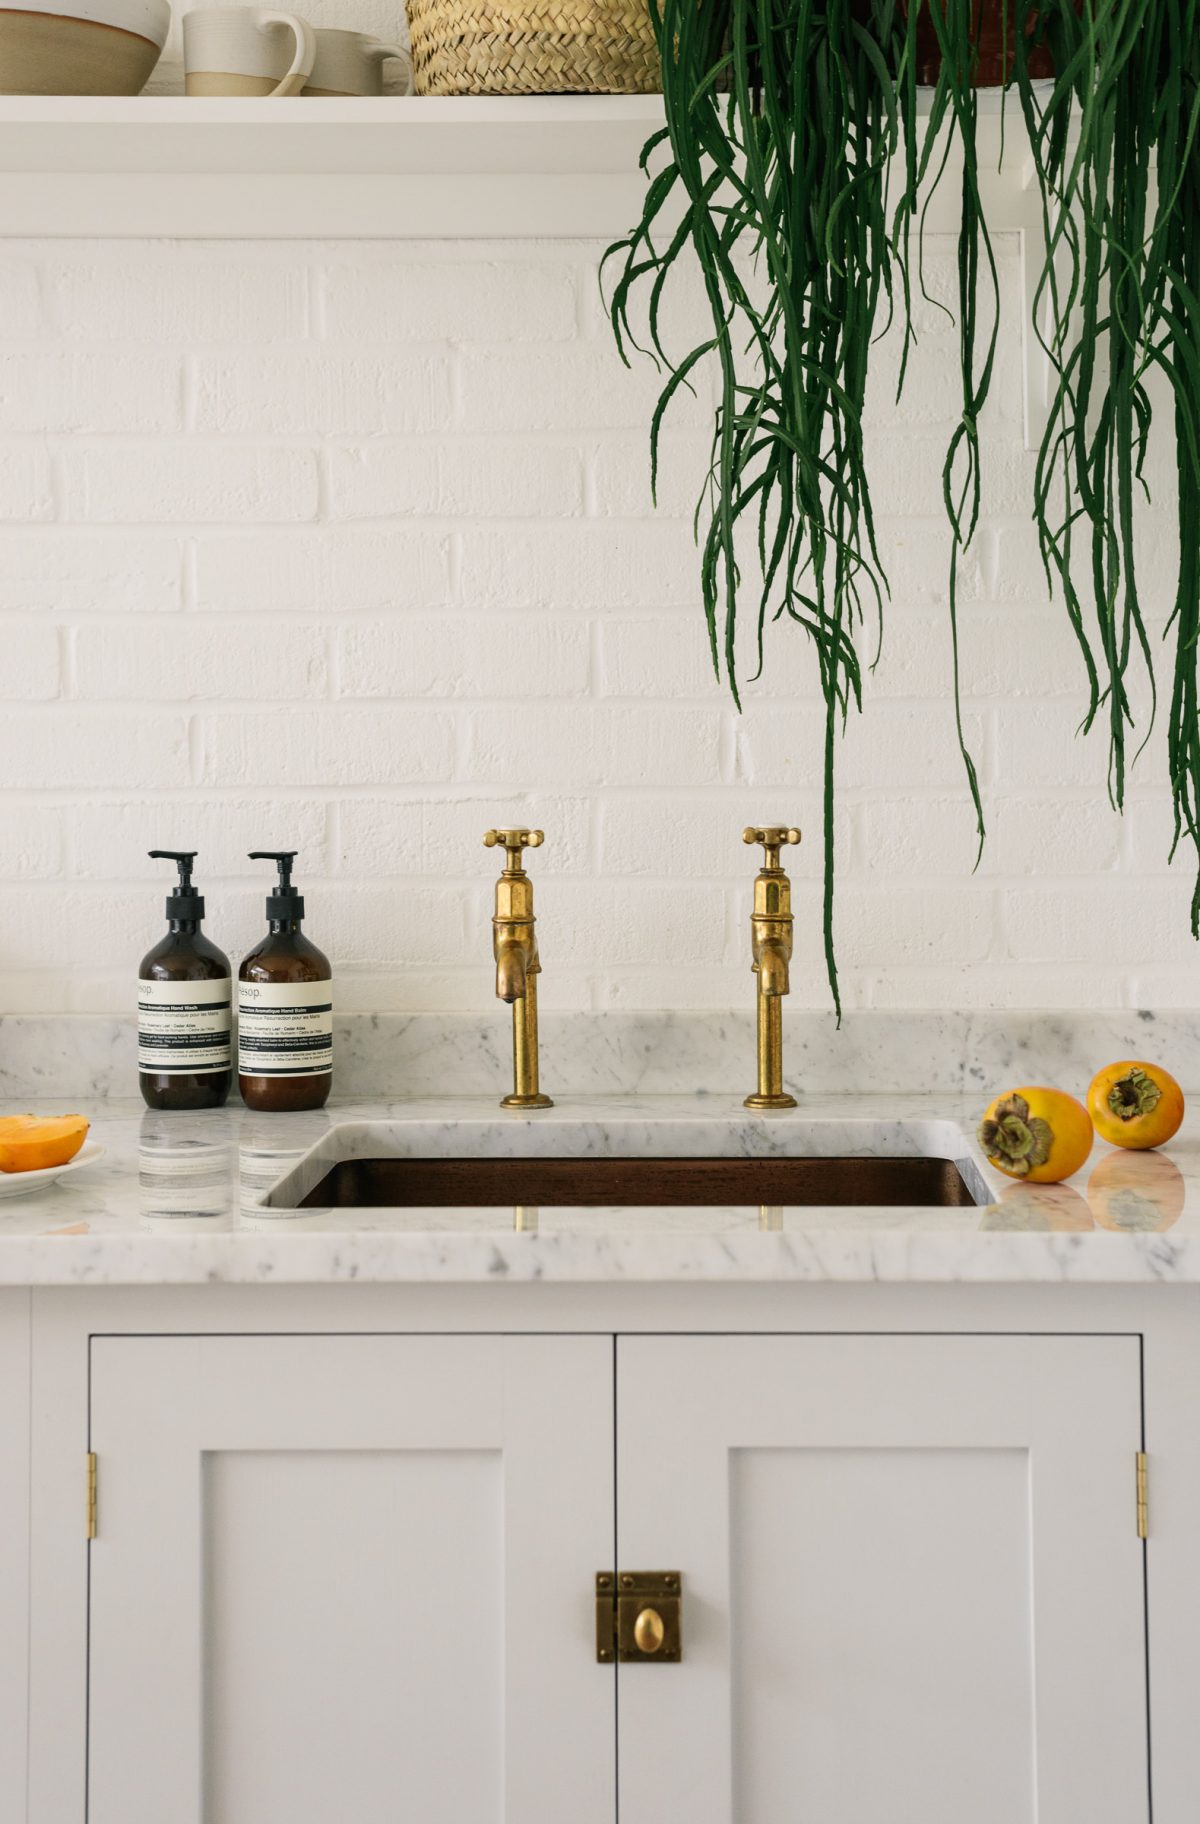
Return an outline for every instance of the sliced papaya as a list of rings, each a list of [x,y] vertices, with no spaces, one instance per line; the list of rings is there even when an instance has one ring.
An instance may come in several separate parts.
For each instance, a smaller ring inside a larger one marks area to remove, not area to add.
[[[67,1164],[81,1149],[89,1129],[89,1120],[79,1115],[48,1117],[24,1114],[0,1118],[0,1171],[15,1173],[46,1169]]]

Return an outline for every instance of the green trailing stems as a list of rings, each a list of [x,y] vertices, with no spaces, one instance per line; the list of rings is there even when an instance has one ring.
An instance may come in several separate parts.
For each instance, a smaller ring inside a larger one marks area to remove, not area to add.
[[[1085,0],[1078,11],[1065,0],[1042,1],[1041,13],[1059,76],[1047,95],[1020,84],[1050,250],[1040,295],[1055,383],[1035,479],[1034,515],[1046,570],[1062,591],[1087,667],[1090,697],[1085,730],[1102,721],[1108,734],[1110,798],[1119,809],[1126,799],[1129,735],[1136,725],[1128,678],[1135,663],[1145,668],[1151,710],[1134,754],[1146,744],[1156,700],[1154,652],[1138,582],[1137,512],[1150,495],[1146,474],[1156,390],[1166,396],[1174,451],[1173,500],[1179,555],[1166,635],[1174,644],[1166,742],[1177,842],[1184,837],[1200,853],[1200,736],[1197,717],[1200,490],[1200,7],[1195,0]],[[1193,934],[1200,930],[1200,875],[1190,908]]]
[[[638,345],[628,314],[634,292],[648,286],[649,344],[667,376],[651,429],[652,475],[656,482],[662,418],[679,386],[715,383],[716,403],[709,474],[698,511],[702,595],[713,661],[741,703],[736,635],[743,564],[755,562],[758,663],[767,621],[787,617],[813,643],[824,702],[825,954],[835,1005],[839,996],[833,940],[834,782],[837,730],[862,696],[856,634],[866,614],[881,615],[886,584],[876,541],[865,462],[862,419],[870,350],[883,298],[892,299],[898,260],[886,201],[889,163],[912,125],[915,86],[893,83],[913,39],[890,0],[764,0],[697,6],[690,0],[651,0],[662,59],[666,130],[647,146],[642,162],[652,170],[642,221],[606,258],[620,263],[609,304],[621,354]],[[659,328],[665,280],[684,255],[698,266],[712,326],[711,337],[679,359],[665,348]]]
[[[838,732],[862,699],[858,630],[869,615],[881,625],[888,587],[876,540],[864,451],[863,414],[872,342],[892,315],[904,340],[901,386],[912,341],[910,247],[915,226],[919,252],[928,197],[950,170],[961,171],[956,312],[962,407],[945,455],[941,487],[951,534],[949,597],[951,668],[959,740],[982,841],[983,808],[959,708],[958,572],[983,500],[979,423],[994,375],[1000,292],[980,184],[974,30],[983,0],[925,0],[942,59],[939,77],[918,109],[915,17],[882,0],[650,0],[662,58],[666,127],[644,149],[647,190],[641,222],[606,254],[612,323],[623,358],[639,347],[630,312],[636,298],[665,381],[651,427],[651,474],[656,489],[662,424],[679,389],[714,387],[713,441],[696,517],[703,601],[713,662],[740,704],[738,625],[746,576],[760,669],[767,622],[789,619],[812,641],[824,703],[824,941],[831,991],[840,1011],[833,933],[833,814]],[[1197,718],[1197,646],[1200,623],[1200,0],[1033,0],[1013,32],[1011,87],[1030,142],[1047,250],[1034,324],[1052,368],[1051,406],[1035,469],[1033,513],[1048,579],[1060,591],[1083,656],[1090,696],[1084,727],[1106,726],[1113,803],[1124,804],[1134,712],[1128,674],[1140,663],[1153,679],[1153,650],[1138,590],[1135,515],[1145,482],[1154,383],[1171,401],[1180,556],[1168,631],[1174,645],[1167,743],[1177,834],[1200,848],[1200,735]],[[670,276],[682,266],[699,273],[711,331],[682,355],[665,347],[663,302]],[[1058,75],[1046,86],[1029,78],[1032,45],[1048,46]],[[1014,0],[998,0],[1005,44]]]

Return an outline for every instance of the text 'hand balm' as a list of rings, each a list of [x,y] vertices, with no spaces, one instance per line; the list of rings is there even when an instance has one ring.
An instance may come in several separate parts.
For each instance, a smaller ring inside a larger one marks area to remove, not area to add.
[[[228,958],[206,938],[201,928],[206,902],[191,882],[195,852],[149,851],[151,857],[175,862],[179,881],[166,900],[167,933],[142,959],[137,987],[137,1030],[139,1085],[147,1105],[154,1110],[192,1110],[218,1108],[225,1104],[231,1081],[231,973]]]
[[[263,1112],[310,1110],[322,1106],[330,1094],[332,1066],[332,970],[326,957],[301,931],[305,902],[290,880],[295,852],[259,852],[251,852],[250,858],[273,860],[278,866],[279,882],[266,899],[267,935],[241,962],[238,987],[238,1085],[246,1105]]]

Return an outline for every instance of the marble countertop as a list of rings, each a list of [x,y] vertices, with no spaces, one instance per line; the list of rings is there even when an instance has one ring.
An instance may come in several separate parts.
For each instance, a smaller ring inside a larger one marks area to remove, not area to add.
[[[1062,1186],[1029,1187],[997,1177],[981,1161],[973,1140],[978,1099],[836,1095],[808,1099],[795,1112],[754,1115],[733,1098],[668,1096],[566,1098],[536,1116],[500,1110],[492,1098],[335,1102],[318,1114],[263,1117],[238,1105],[210,1114],[158,1115],[131,1101],[104,1100],[83,1106],[104,1156],[46,1191],[0,1201],[0,1286],[206,1283],[739,1281],[1030,1282],[1146,1283],[1200,1281],[1200,1126],[1187,1122],[1167,1153],[1129,1154],[1097,1144],[1085,1170]],[[973,1208],[759,1207],[295,1210],[334,1154],[366,1156],[381,1152],[421,1157],[508,1154],[684,1156],[812,1153],[931,1154],[956,1161],[979,1205]]]

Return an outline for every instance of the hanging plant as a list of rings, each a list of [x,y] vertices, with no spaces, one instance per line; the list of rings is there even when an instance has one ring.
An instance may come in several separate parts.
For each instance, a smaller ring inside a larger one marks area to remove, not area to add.
[[[648,183],[641,222],[605,256],[618,264],[608,304],[622,357],[641,346],[630,307],[666,378],[650,430],[652,483],[656,488],[661,427],[674,395],[714,361],[719,376],[711,459],[697,514],[701,589],[713,661],[741,706],[737,640],[744,555],[752,548],[759,573],[750,592],[759,666],[767,620],[790,619],[812,640],[824,702],[824,941],[831,991],[840,1014],[833,925],[836,734],[862,696],[856,632],[867,613],[881,618],[888,588],[875,537],[862,422],[871,344],[893,315],[904,341],[901,387],[910,344],[913,271],[919,284],[921,208],[957,145],[962,159],[957,314],[963,409],[946,451],[942,489],[951,532],[949,615],[955,716],[981,842],[985,831],[975,769],[963,740],[957,628],[957,564],[978,523],[981,498],[979,419],[992,382],[999,314],[997,273],[979,190],[977,82],[988,76],[1012,84],[1033,146],[1049,250],[1040,295],[1057,390],[1037,465],[1034,513],[1048,576],[1058,582],[1083,651],[1092,693],[1086,728],[1107,711],[1113,802],[1124,803],[1128,665],[1153,659],[1136,593],[1132,513],[1151,417],[1146,375],[1157,368],[1172,389],[1179,460],[1178,510],[1187,535],[1174,611],[1175,674],[1168,747],[1178,833],[1200,845],[1200,734],[1197,729],[1196,645],[1200,616],[1200,188],[1196,144],[1200,67],[1200,0],[1079,0],[1034,0],[1017,32],[1010,0],[927,0],[907,13],[885,0],[649,0],[662,60],[666,124],[642,152]],[[700,271],[713,333],[677,358],[659,334],[666,282],[683,263]],[[1072,537],[1081,518],[1089,525],[1093,627],[1073,564]],[[917,80],[933,79],[919,116]],[[1035,85],[1051,68],[1060,72],[1046,93]]]
[[[1059,74],[1048,96],[1018,84],[1041,194],[1050,253],[1039,294],[1051,320],[1044,343],[1053,365],[1054,391],[1036,470],[1034,517],[1047,574],[1059,583],[1083,653],[1091,692],[1085,729],[1102,719],[1109,737],[1109,794],[1117,809],[1125,805],[1128,733],[1135,727],[1127,680],[1132,664],[1143,664],[1154,696],[1154,658],[1137,583],[1134,512],[1150,496],[1144,477],[1156,383],[1168,404],[1175,448],[1175,515],[1180,551],[1167,634],[1174,644],[1167,747],[1177,843],[1185,837],[1200,855],[1200,725],[1197,713],[1197,642],[1200,620],[1200,6],[1193,0],[1115,0],[1076,7],[1042,2],[1044,33]],[[1200,933],[1200,872],[1190,904],[1193,936]]]

